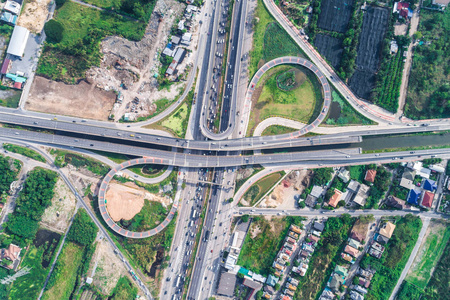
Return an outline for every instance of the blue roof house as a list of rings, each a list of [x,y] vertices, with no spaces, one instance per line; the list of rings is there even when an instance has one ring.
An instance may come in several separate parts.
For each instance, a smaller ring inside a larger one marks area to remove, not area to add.
[[[437,189],[437,185],[435,181],[429,179],[425,179],[422,186],[424,187],[422,188],[429,191],[433,191],[432,192],[436,190]]]
[[[418,200],[420,197],[421,192],[413,189],[411,189],[408,194],[407,198],[407,202],[414,205],[418,205]]]

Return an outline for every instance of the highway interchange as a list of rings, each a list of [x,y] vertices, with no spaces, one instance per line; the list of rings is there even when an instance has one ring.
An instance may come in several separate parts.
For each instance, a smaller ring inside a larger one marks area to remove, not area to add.
[[[338,148],[339,144],[351,144],[360,142],[363,136],[413,133],[450,130],[450,123],[446,120],[419,122],[402,122],[357,99],[326,63],[298,32],[293,29],[271,0],[264,0],[269,10],[306,53],[311,61],[300,58],[290,57],[279,58],[267,63],[257,72],[248,85],[247,93],[242,100],[237,97],[237,80],[241,67],[243,29],[247,22],[247,0],[235,1],[232,13],[230,44],[226,64],[225,80],[221,107],[216,107],[217,95],[211,96],[212,82],[219,91],[220,78],[214,68],[218,64],[219,52],[224,50],[223,44],[216,41],[226,38],[218,31],[222,28],[224,5],[218,0],[206,3],[201,13],[202,26],[208,34],[202,37],[196,60],[200,70],[198,80],[207,84],[198,84],[196,101],[190,127],[193,140],[181,139],[148,133],[137,124],[118,124],[26,111],[22,109],[0,108],[0,122],[47,130],[51,133],[21,130],[13,128],[0,128],[0,137],[28,143],[71,147],[75,152],[78,148],[126,154],[143,157],[113,168],[102,181],[99,197],[100,212],[106,223],[116,233],[132,238],[144,238],[159,232],[177,215],[177,222],[171,250],[169,266],[165,272],[160,295],[160,299],[180,299],[183,293],[187,293],[187,299],[207,299],[213,294],[221,257],[220,252],[227,244],[232,216],[237,214],[298,215],[314,217],[318,216],[327,217],[346,212],[356,215],[370,213],[376,215],[390,215],[385,211],[335,211],[291,210],[236,208],[236,198],[232,203],[226,200],[234,196],[234,190],[229,183],[235,181],[235,166],[260,164],[272,171],[293,166],[314,167],[416,160],[436,156],[450,156],[450,149],[439,149],[363,154],[359,148]],[[248,122],[249,112],[243,119],[245,105],[249,101],[259,79],[265,71],[277,65],[286,63],[304,65],[316,74],[323,88],[324,105],[317,119],[297,132],[275,136],[236,138],[239,134],[236,125],[238,119]],[[108,219],[107,205],[105,195],[108,184],[116,172],[131,165],[145,163],[179,166],[178,192],[171,210],[165,221],[156,228],[144,233],[128,232]],[[389,124],[388,128],[312,137],[301,137],[319,125],[327,115],[331,100],[330,82],[363,115],[385,125]],[[283,149],[292,147],[307,147],[305,151],[296,151],[285,153],[242,155],[242,151],[247,151],[276,148]],[[221,109],[219,133],[212,132],[207,119],[211,122],[210,105],[216,111]],[[86,208],[112,246],[116,247],[94,213]],[[152,298],[140,277],[135,280],[148,298]],[[82,199],[66,177],[66,182],[82,204]],[[135,273],[122,254],[118,254],[130,270]],[[206,214],[202,225],[199,216],[203,209]],[[432,211],[426,217],[442,217]],[[195,245],[195,238],[200,235],[199,244]],[[326,150],[314,147],[328,145]],[[210,186],[200,181],[213,181]],[[181,189],[182,182],[186,182],[186,187]],[[169,110],[176,108],[175,103]]]

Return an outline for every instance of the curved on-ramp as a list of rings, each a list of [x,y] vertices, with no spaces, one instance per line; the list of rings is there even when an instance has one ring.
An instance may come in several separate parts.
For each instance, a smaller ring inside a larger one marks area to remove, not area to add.
[[[141,232],[135,232],[124,229],[115,223],[111,218],[107,210],[107,206],[106,191],[110,182],[113,178],[116,173],[122,170],[131,166],[142,164],[151,163],[150,159],[144,158],[140,158],[127,161],[111,169],[109,173],[105,177],[102,182],[100,186],[98,197],[98,204],[100,212],[102,217],[106,223],[113,231],[122,236],[130,238],[146,238],[154,235],[164,230],[174,217],[177,210],[177,203],[174,203],[169,213],[162,223],[157,226],[157,227],[147,231]]]
[[[324,74],[320,71],[318,67],[308,60],[298,57],[286,56],[271,60],[262,66],[253,77],[247,89],[245,101],[249,111],[251,109],[251,105],[246,103],[251,103],[252,95],[260,78],[270,69],[279,65],[290,64],[303,66],[314,73],[322,86],[324,99],[322,109],[317,118],[312,123],[307,125],[298,131],[289,134],[291,138],[299,137],[311,131],[315,128],[318,127],[325,118],[331,105],[331,88]],[[210,139],[215,140],[226,139],[229,135],[229,130],[234,129],[235,119],[235,114],[232,114],[233,120],[232,122],[233,126],[228,128],[227,131],[220,134],[215,134],[206,129],[202,126],[201,128],[204,135]],[[284,137],[284,134],[277,137]],[[248,117],[251,115],[248,112]]]

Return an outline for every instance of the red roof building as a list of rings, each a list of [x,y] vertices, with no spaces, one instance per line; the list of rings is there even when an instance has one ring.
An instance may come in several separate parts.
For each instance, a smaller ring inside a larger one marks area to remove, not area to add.
[[[371,169],[367,171],[365,175],[365,181],[367,181],[373,183],[375,179],[377,172],[376,170]]]
[[[431,208],[434,198],[434,193],[427,191],[425,191],[423,195],[422,201],[421,205],[428,208]]]
[[[360,251],[348,245],[347,245],[344,250],[344,252],[354,257],[357,257],[360,253]]]
[[[7,58],[5,58],[3,63],[1,69],[0,73],[2,74],[6,74],[8,71],[10,64],[11,60]]]
[[[335,188],[334,193],[331,197],[328,203],[330,206],[335,207],[336,207],[338,203],[341,199],[343,193],[340,190],[336,189]]]

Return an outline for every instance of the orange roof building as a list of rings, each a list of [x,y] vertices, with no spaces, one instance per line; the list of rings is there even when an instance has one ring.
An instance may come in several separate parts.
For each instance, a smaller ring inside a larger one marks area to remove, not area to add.
[[[391,238],[396,226],[392,223],[391,222],[387,222],[383,224],[379,231],[380,234],[385,237],[389,239]]]
[[[338,203],[341,199],[343,193],[337,189],[336,190],[335,188],[334,193],[331,197],[328,203],[330,206],[335,207],[336,207]]]
[[[347,244],[344,250],[344,252],[356,258],[360,253],[360,251],[348,245]]]
[[[365,180],[372,183],[374,182],[377,172],[376,170],[370,169],[366,172],[365,176]]]
[[[425,191],[423,195],[422,201],[421,204],[424,207],[431,208],[434,198],[434,196],[435,194],[429,191]]]

